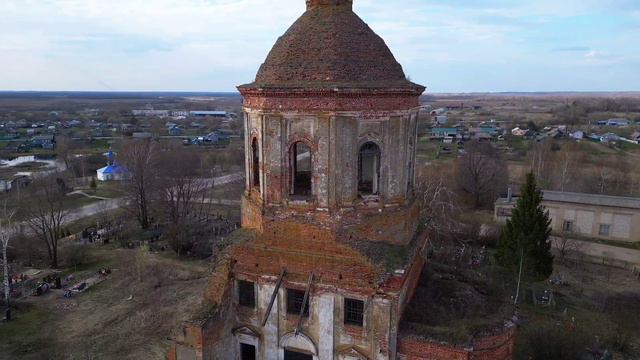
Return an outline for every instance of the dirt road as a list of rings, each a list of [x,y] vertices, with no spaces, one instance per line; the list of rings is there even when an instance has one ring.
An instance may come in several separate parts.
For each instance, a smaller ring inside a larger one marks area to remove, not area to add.
[[[64,223],[72,223],[81,219],[99,214],[100,213],[114,210],[125,205],[126,204],[126,200],[122,198],[112,199],[104,200],[94,203],[72,210],[65,216]],[[215,186],[219,186],[243,180],[243,173],[235,173],[214,178],[202,179],[205,183],[207,188],[211,188]],[[29,233],[32,231],[24,221],[21,226],[24,233]],[[229,203],[229,205],[235,205],[238,203],[234,202],[233,203]]]

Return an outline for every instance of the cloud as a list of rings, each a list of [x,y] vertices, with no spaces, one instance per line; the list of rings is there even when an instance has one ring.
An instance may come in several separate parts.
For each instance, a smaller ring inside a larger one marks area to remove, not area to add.
[[[1,0],[0,19],[3,29],[0,36],[0,89],[105,90],[168,90],[231,91],[239,83],[250,82],[274,42],[304,10],[304,0]],[[513,90],[514,83],[524,87],[540,84],[589,88],[589,82],[595,66],[624,65],[606,73],[614,84],[640,84],[637,71],[630,70],[640,51],[628,45],[639,33],[620,30],[621,24],[631,24],[640,18],[640,0],[462,0],[449,2],[433,0],[354,0],[355,11],[384,39],[411,78],[438,91]],[[567,81],[567,69],[580,70],[580,66],[589,67],[589,72],[575,78],[588,79],[581,83]]]
[[[235,83],[225,75],[242,68],[255,72],[273,42],[304,9],[304,2],[292,0],[270,2],[258,0],[150,0],[5,0],[0,3],[0,21],[4,29],[0,37],[0,65],[10,66],[26,73],[40,72],[41,67],[55,69],[66,62],[67,68],[79,70],[70,72],[67,83],[87,89],[102,89],[104,81],[119,89],[143,89],[161,82],[156,79],[167,79],[163,88],[214,90],[219,89],[233,90]],[[0,73],[0,88],[27,88],[38,81],[23,81]],[[41,73],[41,88],[59,89],[67,86],[63,80]],[[252,75],[248,74],[234,80],[238,82],[250,80]],[[115,79],[109,81],[99,79],[107,75]],[[73,79],[80,73],[84,73],[81,79]],[[15,59],[19,52],[24,60]],[[35,63],[42,64],[36,69],[32,68]],[[169,83],[169,79],[178,81]]]
[[[591,51],[591,48],[586,46],[570,46],[566,47],[561,47],[552,49],[552,52],[587,52]]]

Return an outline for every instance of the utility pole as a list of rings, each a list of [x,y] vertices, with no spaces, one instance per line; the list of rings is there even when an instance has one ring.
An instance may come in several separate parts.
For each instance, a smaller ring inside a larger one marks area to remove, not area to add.
[[[523,266],[524,252],[524,248],[521,248],[521,253],[519,267],[519,271],[517,285],[516,293],[514,303],[517,312],[518,303],[519,299],[520,289],[522,274]]]

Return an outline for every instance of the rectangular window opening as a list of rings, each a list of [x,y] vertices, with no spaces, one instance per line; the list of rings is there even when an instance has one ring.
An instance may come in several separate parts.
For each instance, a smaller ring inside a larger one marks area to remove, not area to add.
[[[239,305],[250,308],[255,308],[255,286],[253,282],[245,281],[238,281],[238,291]]]
[[[350,325],[363,326],[364,310],[364,302],[359,300],[344,298],[344,324]]]
[[[305,293],[305,291],[292,289],[287,289],[287,313],[292,314],[299,315],[302,307]],[[307,297],[307,300],[304,313],[303,314],[304,318],[309,316],[309,300]]]
[[[291,195],[298,197],[308,197],[312,196],[312,171],[313,163],[311,149],[305,144],[301,142],[296,142],[291,149],[290,159],[291,185]]]
[[[599,235],[602,236],[610,236],[610,225],[606,224],[601,224],[599,227]]]
[[[567,221],[569,220],[565,221],[564,220],[563,227],[563,231],[568,232],[573,232],[573,225],[574,225],[573,221]]]

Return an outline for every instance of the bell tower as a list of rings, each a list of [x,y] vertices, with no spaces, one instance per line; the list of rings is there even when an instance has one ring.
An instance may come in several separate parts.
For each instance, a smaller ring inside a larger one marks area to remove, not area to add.
[[[246,138],[246,190],[243,200],[243,227],[268,232],[271,225],[284,219],[313,226],[319,224],[335,233],[343,233],[372,241],[406,243],[415,231],[416,223],[413,193],[418,110],[423,87],[410,82],[384,42],[353,12],[351,0],[306,0],[307,11],[277,42],[260,68],[254,82],[238,87],[244,98]]]
[[[243,96],[246,160],[246,187],[242,199],[242,228],[229,242],[230,246],[219,253],[207,294],[212,309],[207,320],[185,330],[185,338],[175,350],[195,350],[196,358],[290,360],[396,359],[398,325],[425,263],[421,255],[427,242],[426,235],[419,232],[419,204],[415,196],[415,154],[420,97],[425,88],[409,81],[388,47],[352,10],[352,0],[306,0],[307,10],[278,40],[259,69],[253,82],[237,87]]]

